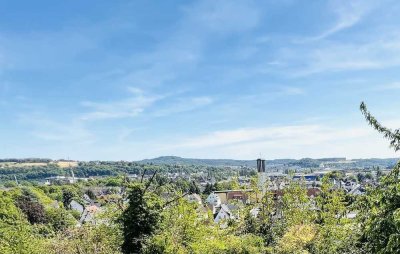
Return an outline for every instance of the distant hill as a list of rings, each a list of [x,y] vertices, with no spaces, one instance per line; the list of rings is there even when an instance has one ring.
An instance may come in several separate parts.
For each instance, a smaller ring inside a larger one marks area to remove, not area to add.
[[[378,158],[346,160],[345,156],[335,158],[321,158],[315,159],[311,158],[295,159],[284,159],[266,160],[266,164],[268,168],[283,167],[315,168],[324,165],[325,167],[349,169],[360,168],[370,168],[378,166],[382,168],[392,168],[400,158],[388,158],[382,159]],[[256,159],[252,160],[217,159],[208,159],[186,158],[175,156],[162,156],[157,158],[140,160],[135,162],[140,164],[171,165],[187,165],[221,167],[239,167],[241,166],[255,168],[256,166]],[[56,164],[62,168],[71,166],[75,167],[78,166],[78,162],[74,161],[45,159],[39,158],[29,158],[25,159],[0,159],[0,168],[9,167],[27,167],[48,165],[52,165]]]
[[[297,160],[295,159],[284,159],[266,160],[267,167],[282,166],[295,166],[303,168],[317,167],[323,164],[334,167],[343,166],[344,168],[353,167],[367,168],[375,166],[379,166],[383,168],[388,168],[393,167],[399,158],[378,159],[374,158],[370,159],[355,159],[350,161],[343,157],[339,157],[337,158],[318,158],[320,159],[305,158]],[[178,164],[183,165],[193,165],[210,166],[219,167],[228,166],[232,167],[239,166],[256,167],[256,160],[244,160],[222,159],[205,159],[185,158],[174,156],[162,156],[156,158],[137,161],[139,163],[143,163],[145,164],[150,163],[158,165],[166,164],[170,165],[174,165]]]
[[[243,160],[221,159],[203,159],[185,158],[174,156],[162,156],[156,158],[137,161],[139,163],[150,163],[159,165],[163,164],[176,165],[174,164],[188,165],[192,165],[213,166],[243,166],[254,167],[256,166],[256,162],[252,160]]]
[[[239,166],[256,167],[256,160],[244,160],[222,159],[203,159],[185,158],[174,156],[163,156],[155,158],[138,161],[136,162],[141,163],[150,163],[159,165],[164,164],[172,164],[191,165],[214,166]],[[345,158],[329,158],[315,159],[305,158],[300,160],[290,159],[284,159],[266,160],[267,166],[285,165],[289,165],[307,166],[309,167],[314,166],[318,166],[322,163],[327,162],[337,162],[342,161],[347,159]]]

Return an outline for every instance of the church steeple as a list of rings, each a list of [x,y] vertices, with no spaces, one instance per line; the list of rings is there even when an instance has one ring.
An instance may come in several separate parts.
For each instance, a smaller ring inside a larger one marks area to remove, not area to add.
[[[266,188],[265,183],[267,178],[266,174],[265,163],[265,159],[259,158],[257,160],[257,169],[259,182],[258,185],[259,188],[262,189],[262,193],[265,194],[266,190]]]

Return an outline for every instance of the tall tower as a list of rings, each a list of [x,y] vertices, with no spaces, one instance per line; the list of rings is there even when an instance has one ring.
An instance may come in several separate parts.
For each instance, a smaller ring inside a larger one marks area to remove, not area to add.
[[[265,173],[265,160],[260,158],[258,159],[257,160],[257,169],[258,173]]]
[[[265,167],[265,160],[260,158],[258,159],[257,160],[257,168],[259,183],[258,181],[258,186],[261,190],[262,188],[262,193],[265,194],[266,190],[265,181],[266,183],[267,177]]]

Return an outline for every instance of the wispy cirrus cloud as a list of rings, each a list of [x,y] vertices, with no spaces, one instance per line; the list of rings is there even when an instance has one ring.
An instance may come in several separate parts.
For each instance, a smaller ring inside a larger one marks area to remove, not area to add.
[[[119,100],[107,102],[93,102],[87,101],[82,103],[83,107],[90,109],[90,111],[81,115],[80,119],[84,121],[129,118],[136,117],[148,110],[148,116],[165,116],[187,112],[202,108],[213,103],[215,101],[209,96],[200,96],[194,97],[182,95],[178,92],[174,93],[156,94],[145,92],[142,89],[134,87],[129,87],[126,89],[130,92],[131,96],[127,98]],[[157,106],[157,102],[163,102],[162,106]]]
[[[288,141],[298,145],[316,144],[340,138],[340,139],[344,139],[364,136],[372,132],[370,130],[363,128],[352,128],[339,130],[319,125],[294,125],[292,126],[266,127],[267,128],[247,128],[212,132],[199,137],[191,138],[177,145],[177,146],[203,148],[252,142],[262,142],[271,141],[275,142]]]
[[[208,96],[199,96],[201,97],[196,97],[180,98],[171,104],[164,107],[155,111],[154,115],[159,117],[162,116],[166,116],[179,113],[188,112],[207,106],[213,103],[214,101],[215,100]]]
[[[279,69],[291,69],[289,76],[298,77],[327,72],[348,72],[362,70],[377,70],[400,65],[400,35],[387,32],[363,42],[352,43],[340,42],[330,42],[322,43],[317,46],[310,46],[295,48],[283,48],[278,55],[278,60],[288,64]]]
[[[144,94],[142,90],[135,88],[130,87],[129,89],[132,95],[132,96],[126,99],[114,101],[106,102],[93,102],[87,101],[82,103],[82,105],[91,110],[83,115],[79,118],[86,121],[91,120],[116,119],[121,118],[135,117],[141,113],[147,108],[153,105],[157,101],[163,98],[163,96],[157,95],[152,95]]]
[[[380,2],[372,1],[340,1],[331,1],[329,7],[336,17],[334,24],[328,29],[315,36],[303,38],[299,40],[295,39],[293,44],[283,46],[278,52],[274,61],[285,64],[278,66],[274,66],[273,71],[287,70],[291,70],[290,76],[295,77],[303,77],[319,73],[340,72],[349,72],[363,70],[378,70],[400,65],[399,57],[400,55],[400,35],[392,28],[390,24],[370,28],[369,30],[374,31],[367,35],[353,34],[347,34],[336,37],[330,40],[324,40],[333,35],[346,29],[351,28],[366,21],[370,21],[366,16],[381,15],[383,4],[391,5],[391,1],[384,1]]]
[[[319,40],[324,39],[332,35],[348,28],[350,28],[362,21],[362,20],[377,4],[376,2],[365,0],[364,1],[360,0],[350,1],[336,0],[334,1],[330,1],[329,8],[335,15],[336,19],[330,27],[323,31],[318,34],[318,35],[298,40],[295,42],[310,42]]]

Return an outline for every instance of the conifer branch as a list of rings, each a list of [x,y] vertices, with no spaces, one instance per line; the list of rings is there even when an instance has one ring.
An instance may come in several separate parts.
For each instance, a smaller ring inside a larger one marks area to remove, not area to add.
[[[370,125],[379,132],[383,134],[384,137],[390,141],[390,147],[393,147],[396,152],[400,150],[400,129],[398,129],[392,130],[388,128],[381,125],[374,116],[373,117],[369,111],[368,111],[366,106],[364,102],[363,101],[360,105],[360,109],[365,118],[369,125]]]

